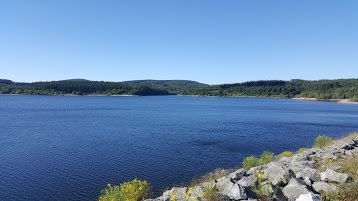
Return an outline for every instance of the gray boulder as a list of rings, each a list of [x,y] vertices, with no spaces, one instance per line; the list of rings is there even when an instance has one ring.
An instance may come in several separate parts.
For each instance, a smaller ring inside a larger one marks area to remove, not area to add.
[[[329,192],[336,191],[337,189],[337,187],[333,184],[320,181],[318,182],[313,183],[312,188],[317,192]]]
[[[282,185],[287,184],[289,177],[289,172],[282,167],[274,163],[270,163],[267,168],[267,169],[264,170],[263,178],[269,179],[273,185]]]
[[[254,175],[250,175],[246,177],[244,177],[237,182],[240,185],[246,187],[255,186],[255,185],[257,181],[257,177]]]
[[[323,172],[320,174],[322,182],[323,181],[332,182],[341,183],[341,184],[346,182],[348,180],[349,176],[346,174],[342,173],[338,173],[333,170],[329,169],[328,169],[324,172]]]
[[[247,198],[244,187],[234,182],[229,178],[224,177],[219,179],[218,180],[216,184],[220,192],[228,197],[233,200],[242,200]]]
[[[166,191],[165,191],[162,196],[163,201],[170,201],[170,190]]]
[[[231,173],[228,175],[231,179],[236,180],[240,180],[246,172],[243,168],[237,170],[236,171]]]
[[[221,201],[231,201],[231,200],[228,196],[224,194],[219,192],[220,193],[217,193],[218,200]]]
[[[168,191],[165,191],[162,196],[164,201],[170,201],[171,196],[175,196],[176,198],[176,200],[180,201],[184,201],[186,199],[187,193],[186,195],[187,189],[187,187],[179,188],[177,188],[175,187]]]
[[[296,177],[296,178],[303,179],[307,178],[306,177],[310,180],[315,181],[320,181],[320,172],[318,170],[308,167],[306,167],[302,169],[296,172],[295,171]]]
[[[320,195],[311,193],[306,193],[308,194],[303,194],[299,196],[296,200],[297,201],[322,201],[322,197],[321,199]]]
[[[307,186],[299,182],[297,179],[293,178],[289,181],[288,185],[283,188],[283,193],[286,198],[290,201],[294,201],[295,200],[302,194],[312,193],[310,192],[312,191],[308,190]]]

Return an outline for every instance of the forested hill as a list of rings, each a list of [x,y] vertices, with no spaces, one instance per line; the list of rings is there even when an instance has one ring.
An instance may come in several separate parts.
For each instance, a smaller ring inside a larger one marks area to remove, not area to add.
[[[139,84],[158,89],[165,90],[172,94],[178,94],[182,92],[184,90],[194,89],[203,88],[210,86],[210,85],[205,84],[194,81],[184,80],[136,80],[132,81],[126,81],[122,83],[131,84]]]
[[[25,83],[14,82],[10,80],[0,79],[0,94],[18,94],[59,95],[64,94],[87,95],[143,95],[141,96],[150,95],[163,95],[178,94],[187,89],[201,88],[207,86],[207,85],[192,81],[178,80],[145,80],[121,82],[114,82],[92,81],[81,79],[75,79],[58,81]]]
[[[58,81],[46,82],[22,83],[9,80],[0,79],[0,94],[27,94],[58,95],[65,94],[88,95],[145,95],[187,95],[210,96],[244,96],[267,97],[285,97],[289,98],[296,97],[314,98],[321,99],[350,99],[358,101],[358,79],[319,80],[315,81],[297,80],[285,81],[277,80],[255,81],[232,84],[212,85],[207,85],[193,81],[181,80],[141,80],[121,82],[113,82],[91,81],[80,79]]]
[[[216,96],[244,96],[267,97],[286,97],[290,98],[295,97],[299,97],[323,99],[347,99],[358,100],[358,79],[338,79],[336,80],[324,80],[312,81],[298,80],[284,81],[278,80],[256,81],[246,82],[234,84],[226,84],[211,86],[207,88],[195,89],[187,89],[180,93],[182,95]]]

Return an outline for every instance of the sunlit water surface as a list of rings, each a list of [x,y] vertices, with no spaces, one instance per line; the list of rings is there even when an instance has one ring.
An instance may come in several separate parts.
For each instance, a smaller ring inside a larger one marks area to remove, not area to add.
[[[106,187],[107,183],[116,184],[135,178],[149,180],[157,193],[174,184],[189,182],[193,177],[215,169],[219,167],[228,168],[240,165],[243,158],[252,154],[258,155],[266,149],[277,153],[287,150],[295,151],[301,147],[311,147],[317,134],[325,134],[334,137],[338,137],[349,132],[358,130],[358,105],[339,104],[335,103],[282,99],[244,98],[221,98],[166,96],[148,97],[73,97],[51,96],[0,96],[0,200],[96,200],[102,188]]]

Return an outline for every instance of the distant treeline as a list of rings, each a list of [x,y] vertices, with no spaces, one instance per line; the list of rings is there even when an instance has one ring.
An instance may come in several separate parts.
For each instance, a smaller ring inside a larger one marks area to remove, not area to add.
[[[107,95],[139,95],[143,96],[150,95],[187,95],[210,96],[244,96],[267,97],[285,97],[289,98],[296,97],[314,98],[321,99],[347,99],[358,100],[358,79],[348,79],[326,80],[313,81],[299,80],[284,81],[278,80],[256,81],[246,82],[234,84],[208,85],[193,81],[181,80],[142,80],[122,82],[109,82],[81,80],[70,80],[46,82],[23,83],[15,82],[10,80],[0,79],[0,94],[35,94],[48,95],[52,94],[56,95],[67,94],[86,95],[90,94]]]
[[[284,81],[278,80],[256,81],[247,82],[235,84],[229,84],[217,85],[205,88],[185,90],[179,94],[184,95],[214,96],[244,96],[267,97],[285,97],[289,98],[296,97],[315,98],[320,99],[349,99],[358,100],[358,79],[339,79],[337,80],[326,80],[312,81],[298,80]]]
[[[140,81],[118,82],[89,81],[87,80],[70,80],[46,82],[22,83],[14,82],[10,80],[0,79],[0,94],[17,94],[40,95],[59,95],[63,94],[86,95],[138,95],[142,96],[153,95],[164,95],[177,94],[185,89],[189,89],[193,87],[206,86],[196,82],[179,80],[166,81],[146,80]]]

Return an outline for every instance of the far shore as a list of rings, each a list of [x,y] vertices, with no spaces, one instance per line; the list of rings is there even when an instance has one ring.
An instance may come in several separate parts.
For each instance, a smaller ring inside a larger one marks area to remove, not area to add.
[[[126,94],[120,95],[110,95],[94,94],[86,94],[82,95],[70,94],[0,94],[0,96],[27,96],[31,95],[36,96],[40,95],[41,96],[115,96],[126,97],[139,96],[137,95],[130,95]]]
[[[179,94],[175,96],[181,96],[200,97],[214,97],[212,98],[219,97],[239,98],[266,98],[275,99],[279,98],[297,100],[317,101],[333,102],[345,104],[358,104],[358,102],[354,101],[350,99],[319,99],[315,98],[299,97],[290,98],[284,97],[274,97],[254,96],[212,96],[192,95],[179,95]],[[115,95],[93,94],[75,95],[77,94],[43,94],[43,96],[96,96],[100,97],[103,96],[122,97],[126,97],[141,96],[139,95],[131,95],[127,94]],[[0,94],[0,96],[19,96],[36,95],[38,94]],[[161,96],[159,95],[151,95],[154,96]],[[168,95],[161,95],[164,96],[170,96]]]

